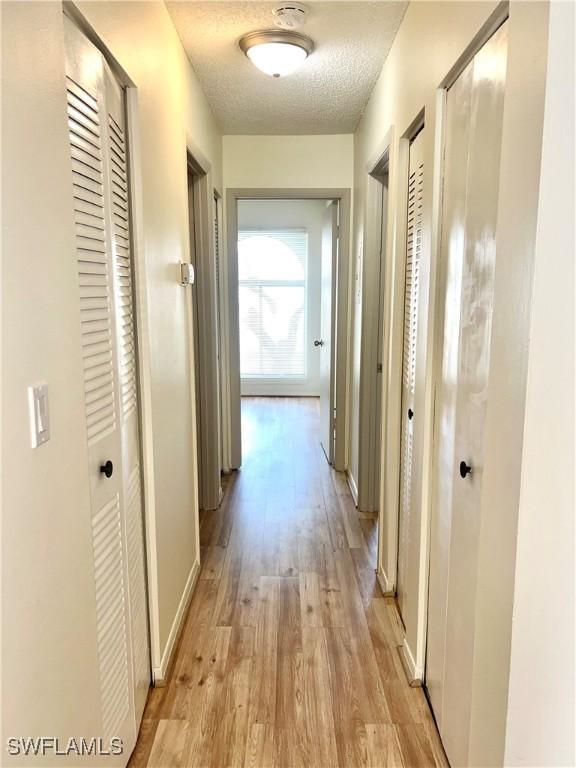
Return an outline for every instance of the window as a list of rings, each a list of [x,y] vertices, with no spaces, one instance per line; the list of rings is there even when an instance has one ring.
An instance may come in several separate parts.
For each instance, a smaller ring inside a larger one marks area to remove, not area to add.
[[[278,379],[305,379],[307,375],[305,346],[307,315],[306,295],[307,282],[308,238],[306,229],[287,229],[283,230],[240,230],[238,238],[240,341],[240,366],[242,378]]]

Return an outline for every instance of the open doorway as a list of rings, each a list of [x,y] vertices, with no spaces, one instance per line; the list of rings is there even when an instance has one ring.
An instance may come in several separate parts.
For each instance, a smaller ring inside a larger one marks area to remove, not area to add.
[[[218,508],[221,498],[221,406],[220,365],[219,304],[217,300],[219,280],[218,242],[219,230],[217,224],[218,209],[217,198],[211,185],[209,165],[188,154],[188,210],[190,241],[190,259],[194,272],[194,281],[192,285],[191,319],[193,348],[196,415],[196,444],[199,509],[209,510]]]
[[[378,159],[369,165],[367,184],[367,195],[365,256],[362,271],[361,334],[358,458],[357,463],[357,505],[362,512],[377,512],[380,506],[382,452],[383,381],[385,353],[384,346],[385,341],[384,324],[387,282],[386,275],[387,264],[389,161],[389,144],[387,140],[385,150],[378,153]]]
[[[228,200],[228,282],[230,311],[229,356],[230,408],[230,443],[235,460],[230,465],[238,468],[242,462],[242,434],[241,419],[242,397],[315,397],[318,413],[318,437],[328,462],[340,471],[345,467],[346,383],[348,241],[340,237],[340,231],[348,231],[350,204],[348,191],[308,190],[297,193],[252,190],[240,191],[230,190]]]

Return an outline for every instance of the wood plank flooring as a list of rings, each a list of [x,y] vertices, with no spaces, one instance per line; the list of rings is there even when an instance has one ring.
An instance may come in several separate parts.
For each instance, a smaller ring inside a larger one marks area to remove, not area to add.
[[[243,768],[355,768],[426,768],[448,766],[422,689],[409,688],[398,653],[402,635],[393,599],[383,597],[375,578],[377,527],[375,516],[357,513],[344,477],[330,469],[318,441],[318,402],[310,398],[251,398],[243,400],[243,468],[228,478],[220,510],[201,514],[202,567],[168,685],[151,691],[131,768]]]

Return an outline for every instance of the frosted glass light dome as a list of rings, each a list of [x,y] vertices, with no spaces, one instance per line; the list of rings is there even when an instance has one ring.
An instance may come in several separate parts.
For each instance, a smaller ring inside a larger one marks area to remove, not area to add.
[[[252,33],[243,37],[239,43],[240,47],[256,67],[266,74],[275,77],[281,77],[293,73],[306,59],[313,49],[313,42],[302,34],[281,30],[272,30]]]

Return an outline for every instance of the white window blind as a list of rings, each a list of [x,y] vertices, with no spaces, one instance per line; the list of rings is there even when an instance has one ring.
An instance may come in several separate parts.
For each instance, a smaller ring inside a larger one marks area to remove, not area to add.
[[[307,318],[307,288],[308,234],[303,228],[276,230],[239,230],[238,240],[240,340],[241,354],[241,378],[280,379],[306,379],[306,354],[305,346]]]

